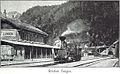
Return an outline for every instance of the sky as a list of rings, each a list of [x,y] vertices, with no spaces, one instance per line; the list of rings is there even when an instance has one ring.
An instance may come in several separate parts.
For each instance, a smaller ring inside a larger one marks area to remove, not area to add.
[[[7,12],[14,11],[16,11],[22,14],[24,12],[28,9],[38,5],[41,6],[46,6],[50,5],[48,6],[54,5],[58,5],[66,2],[68,1],[1,1],[1,11],[3,12],[5,8]]]

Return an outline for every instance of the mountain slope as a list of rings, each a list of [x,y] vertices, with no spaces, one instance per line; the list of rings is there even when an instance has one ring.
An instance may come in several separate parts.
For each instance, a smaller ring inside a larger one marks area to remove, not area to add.
[[[25,22],[41,29],[49,34],[49,37],[45,40],[49,39],[48,40],[47,42],[52,45],[53,41],[54,41],[60,36],[68,29],[68,24],[69,26],[71,22],[74,22],[74,23],[72,23],[75,27],[73,29],[78,30],[78,29],[76,28],[80,26],[82,30],[83,28],[85,32],[81,32],[76,35],[75,36],[74,38],[81,36],[83,36],[77,39],[85,41],[87,37],[88,39],[92,46],[93,45],[101,45],[101,43],[106,44],[108,45],[113,43],[117,38],[118,40],[119,35],[118,30],[119,32],[119,16],[118,18],[119,12],[119,2],[101,2],[77,1],[70,1],[68,2],[61,5],[49,6],[36,6],[27,10],[27,11],[22,14],[20,18],[22,22]],[[73,24],[76,23],[80,24],[76,21],[80,19],[83,22],[82,25],[86,25],[89,29],[89,30],[83,26],[81,26],[75,25]],[[86,38],[86,32],[88,36],[89,34],[89,39],[87,36]],[[70,37],[74,35],[74,34],[70,35],[67,35]]]

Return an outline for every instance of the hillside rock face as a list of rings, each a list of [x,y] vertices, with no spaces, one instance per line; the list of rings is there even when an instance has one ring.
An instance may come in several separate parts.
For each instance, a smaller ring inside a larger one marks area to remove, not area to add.
[[[114,42],[119,36],[118,29],[119,31],[119,2],[100,2],[78,1],[70,1],[61,5],[47,6],[36,6],[32,8],[29,9],[20,16],[20,20],[23,22],[25,22],[34,26],[44,31],[50,35],[45,39],[47,40],[48,44],[53,45],[54,41],[58,39],[58,37],[65,34],[67,34],[65,36],[69,39],[73,41],[84,42],[88,42],[92,45],[110,44]],[[71,33],[69,34],[66,33]]]

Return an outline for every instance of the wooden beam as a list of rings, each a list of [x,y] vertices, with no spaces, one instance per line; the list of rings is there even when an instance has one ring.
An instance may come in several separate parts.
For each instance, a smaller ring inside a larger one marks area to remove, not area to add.
[[[42,57],[43,54],[42,53],[42,48],[41,51],[41,59]]]
[[[31,50],[30,48],[30,60],[31,58],[31,54],[32,56]]]
[[[46,59],[47,57],[47,49],[44,50],[46,50],[45,54],[46,52]]]
[[[55,54],[55,50],[56,49],[52,48],[52,58],[54,58]]]
[[[37,47],[36,49],[36,60],[37,58]]]
[[[33,51],[33,47],[32,45],[32,49],[31,56],[33,62],[33,55],[34,57]]]
[[[51,57],[52,53],[52,50],[50,48],[50,58],[53,58]]]
[[[16,54],[15,54],[17,57],[17,49],[14,50],[16,50]]]

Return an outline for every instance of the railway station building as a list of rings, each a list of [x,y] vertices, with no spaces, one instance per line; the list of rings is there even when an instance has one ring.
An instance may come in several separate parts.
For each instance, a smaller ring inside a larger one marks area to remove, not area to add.
[[[45,39],[48,35],[48,34],[37,28],[25,23],[20,22],[20,21],[8,18],[2,17],[1,18],[1,58],[4,59],[22,60],[29,59],[36,59],[47,58],[52,59],[53,57],[53,46],[51,46],[44,43],[46,43]]]

